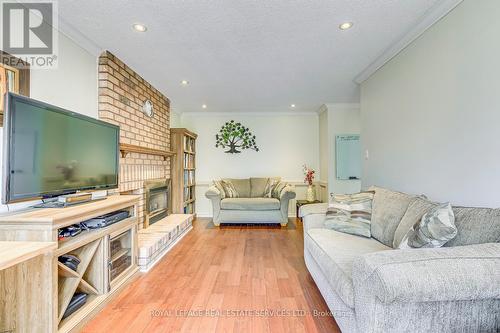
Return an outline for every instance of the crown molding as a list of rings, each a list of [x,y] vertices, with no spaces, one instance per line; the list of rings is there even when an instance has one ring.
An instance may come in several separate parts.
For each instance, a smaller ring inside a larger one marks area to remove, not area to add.
[[[59,16],[58,19],[58,31],[66,36],[72,40],[80,47],[95,57],[99,57],[105,49],[100,46],[96,43],[83,34],[78,30]]]
[[[175,106],[170,106],[169,112],[170,111],[172,113],[174,113],[178,115],[182,115],[182,111],[181,113]]]
[[[232,112],[223,112],[197,111],[195,112],[183,112],[178,114],[185,116],[225,116],[229,117],[236,116],[266,116],[270,117],[277,116],[316,116],[319,114],[314,111],[307,112],[293,111],[285,111],[257,112],[259,111],[251,112],[245,112],[241,111],[241,112],[236,111]]]
[[[326,111],[331,110],[359,110],[360,108],[360,103],[324,103],[317,111],[318,115],[319,115]]]
[[[449,13],[464,0],[441,0],[431,7],[414,26],[389,47],[366,68],[354,78],[354,82],[361,84],[393,58],[397,55],[418,38],[426,31]]]
[[[317,111],[318,115],[320,115],[328,110],[328,108],[326,104],[323,104]]]

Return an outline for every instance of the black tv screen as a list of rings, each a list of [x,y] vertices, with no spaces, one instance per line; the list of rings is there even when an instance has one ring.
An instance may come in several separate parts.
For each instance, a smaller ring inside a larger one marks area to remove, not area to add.
[[[118,184],[119,127],[102,121],[66,110],[22,96],[10,93],[6,97],[4,121],[4,172],[2,202],[6,203],[21,199],[58,195],[83,190],[116,188]]]

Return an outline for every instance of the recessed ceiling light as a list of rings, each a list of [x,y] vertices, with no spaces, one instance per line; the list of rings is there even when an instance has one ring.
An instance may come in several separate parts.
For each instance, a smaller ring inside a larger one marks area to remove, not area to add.
[[[202,106],[203,109],[206,109],[207,107],[206,103],[205,105],[204,103]]]
[[[181,85],[186,86],[190,83],[186,80],[182,80],[181,83]]]
[[[343,30],[347,30],[351,28],[353,25],[353,23],[351,22],[347,22],[343,23],[339,25],[339,29]]]
[[[147,31],[147,27],[146,26],[142,24],[136,23],[137,24],[133,24],[133,29],[136,31],[141,32],[145,32]]]
[[[295,108],[297,106],[295,104],[291,104],[290,106],[291,108]]]

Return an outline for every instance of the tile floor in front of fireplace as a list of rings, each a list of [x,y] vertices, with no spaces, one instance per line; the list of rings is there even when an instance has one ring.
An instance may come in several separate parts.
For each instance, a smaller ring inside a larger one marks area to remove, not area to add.
[[[341,332],[331,316],[318,316],[313,313],[327,313],[328,309],[304,264],[302,222],[292,218],[286,228],[270,226],[230,226],[217,228],[207,219],[196,219],[193,230],[154,267],[132,282],[83,329],[84,333],[111,332],[306,332]],[[274,315],[268,315],[274,310]]]

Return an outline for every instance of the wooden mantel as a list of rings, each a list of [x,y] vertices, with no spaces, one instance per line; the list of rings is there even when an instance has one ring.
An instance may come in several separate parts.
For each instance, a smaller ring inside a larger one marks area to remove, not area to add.
[[[121,143],[120,145],[120,149],[121,155],[123,158],[127,156],[128,153],[138,153],[158,156],[162,156],[165,161],[168,157],[172,157],[175,153],[171,151],[166,151],[155,149],[140,146],[128,144]]]

